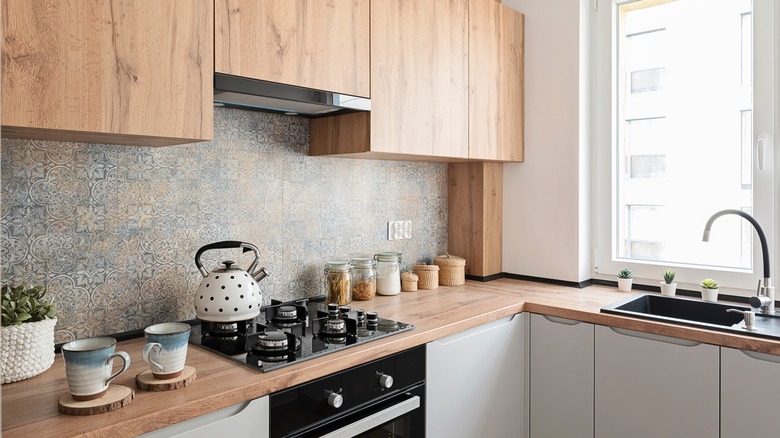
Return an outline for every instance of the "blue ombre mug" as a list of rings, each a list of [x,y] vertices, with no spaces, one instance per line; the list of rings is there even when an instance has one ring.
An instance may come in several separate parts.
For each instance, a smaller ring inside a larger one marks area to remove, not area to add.
[[[121,351],[115,353],[116,339],[108,337],[99,337],[76,340],[66,343],[61,347],[66,369],[66,375],[70,392],[75,401],[86,401],[98,399],[105,394],[111,381],[129,368],[131,361],[128,353]],[[112,374],[113,366],[113,360],[117,357],[123,360],[123,365],[120,370]]]
[[[162,380],[175,378],[182,374],[186,360],[187,348],[190,332],[190,326],[185,323],[163,323],[147,327],[144,332],[147,342],[142,353],[144,361],[150,364],[151,371],[154,377]]]

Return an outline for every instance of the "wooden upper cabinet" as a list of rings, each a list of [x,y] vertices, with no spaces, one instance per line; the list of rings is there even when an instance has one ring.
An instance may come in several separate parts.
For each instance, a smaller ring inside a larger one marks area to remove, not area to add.
[[[454,161],[523,161],[524,87],[524,16],[494,0],[371,0],[371,113],[339,115],[311,120],[310,154],[315,155],[340,155],[389,158]]]
[[[466,158],[468,153],[468,81],[467,77],[468,49],[468,0],[371,0],[371,113],[357,113],[320,118],[311,120],[310,151],[312,155],[338,154],[377,158],[426,159]]]
[[[524,155],[523,126],[524,122],[524,15],[492,0],[469,0],[469,157],[473,159],[507,161],[523,161]]]
[[[369,69],[369,0],[215,0],[215,72],[364,97],[369,97],[370,90]]]
[[[213,0],[171,0],[149,1],[117,0],[2,0],[3,43],[2,48],[2,133],[4,137],[147,145],[156,146],[213,139]]]
[[[446,157],[466,157],[468,153],[467,134],[468,130],[467,93],[468,33],[468,2],[456,0],[372,0],[371,22],[372,86],[372,105],[371,118],[372,150],[384,152]]]

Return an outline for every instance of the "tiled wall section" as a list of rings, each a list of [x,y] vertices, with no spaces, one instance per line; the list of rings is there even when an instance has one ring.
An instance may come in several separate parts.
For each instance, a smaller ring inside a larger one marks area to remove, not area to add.
[[[215,107],[215,141],[162,148],[2,139],[2,282],[45,284],[61,311],[56,332],[56,342],[139,329],[153,323],[194,318],[193,297],[201,278],[194,262],[195,251],[205,244],[222,240],[243,240],[260,247],[260,262],[272,274],[261,283],[265,302],[319,294],[323,262],[386,251],[402,252],[405,267],[447,250],[447,169],[445,164],[353,159],[308,156],[308,121],[301,118]],[[386,241],[387,220],[413,220],[413,240]],[[219,260],[236,258],[245,269],[252,259],[228,249],[206,252],[203,264],[211,271]]]

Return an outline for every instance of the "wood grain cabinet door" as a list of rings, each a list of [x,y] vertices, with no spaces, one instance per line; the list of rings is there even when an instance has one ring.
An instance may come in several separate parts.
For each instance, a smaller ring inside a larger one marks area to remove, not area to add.
[[[2,131],[4,137],[147,145],[154,146],[213,139],[213,0],[170,0],[148,1],[118,0],[3,0],[2,5],[3,34],[2,57]]]
[[[466,158],[468,153],[468,79],[467,75],[468,53],[468,1],[462,0],[371,0],[371,68],[372,78],[371,151],[439,157]]]
[[[493,0],[469,0],[469,158],[482,160],[523,161],[524,155],[523,133],[524,115],[524,15]]]
[[[369,0],[215,0],[215,70],[221,73],[364,97],[369,97],[370,90],[369,65]]]

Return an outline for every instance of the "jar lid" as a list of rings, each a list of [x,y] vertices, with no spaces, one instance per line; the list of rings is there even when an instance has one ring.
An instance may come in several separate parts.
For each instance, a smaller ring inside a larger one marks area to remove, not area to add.
[[[349,269],[349,262],[340,260],[336,260],[338,261],[328,261],[325,268],[331,271],[343,272],[347,272]]]
[[[401,253],[393,252],[381,252],[383,253],[379,253],[375,254],[374,258],[378,261],[392,261],[390,262],[400,261],[401,257]]]
[[[375,263],[374,259],[370,258],[352,258],[351,263],[353,267],[364,268],[372,267],[376,264]]]
[[[401,274],[401,277],[402,281],[410,281],[415,282],[419,280],[419,276],[411,272],[405,272]]]
[[[439,266],[435,265],[419,264],[420,265],[416,265],[413,267],[413,271],[437,271],[439,270]]]
[[[448,254],[444,254],[446,255],[441,255],[434,257],[434,263],[441,266],[465,266],[467,261],[463,258],[455,256]]]

